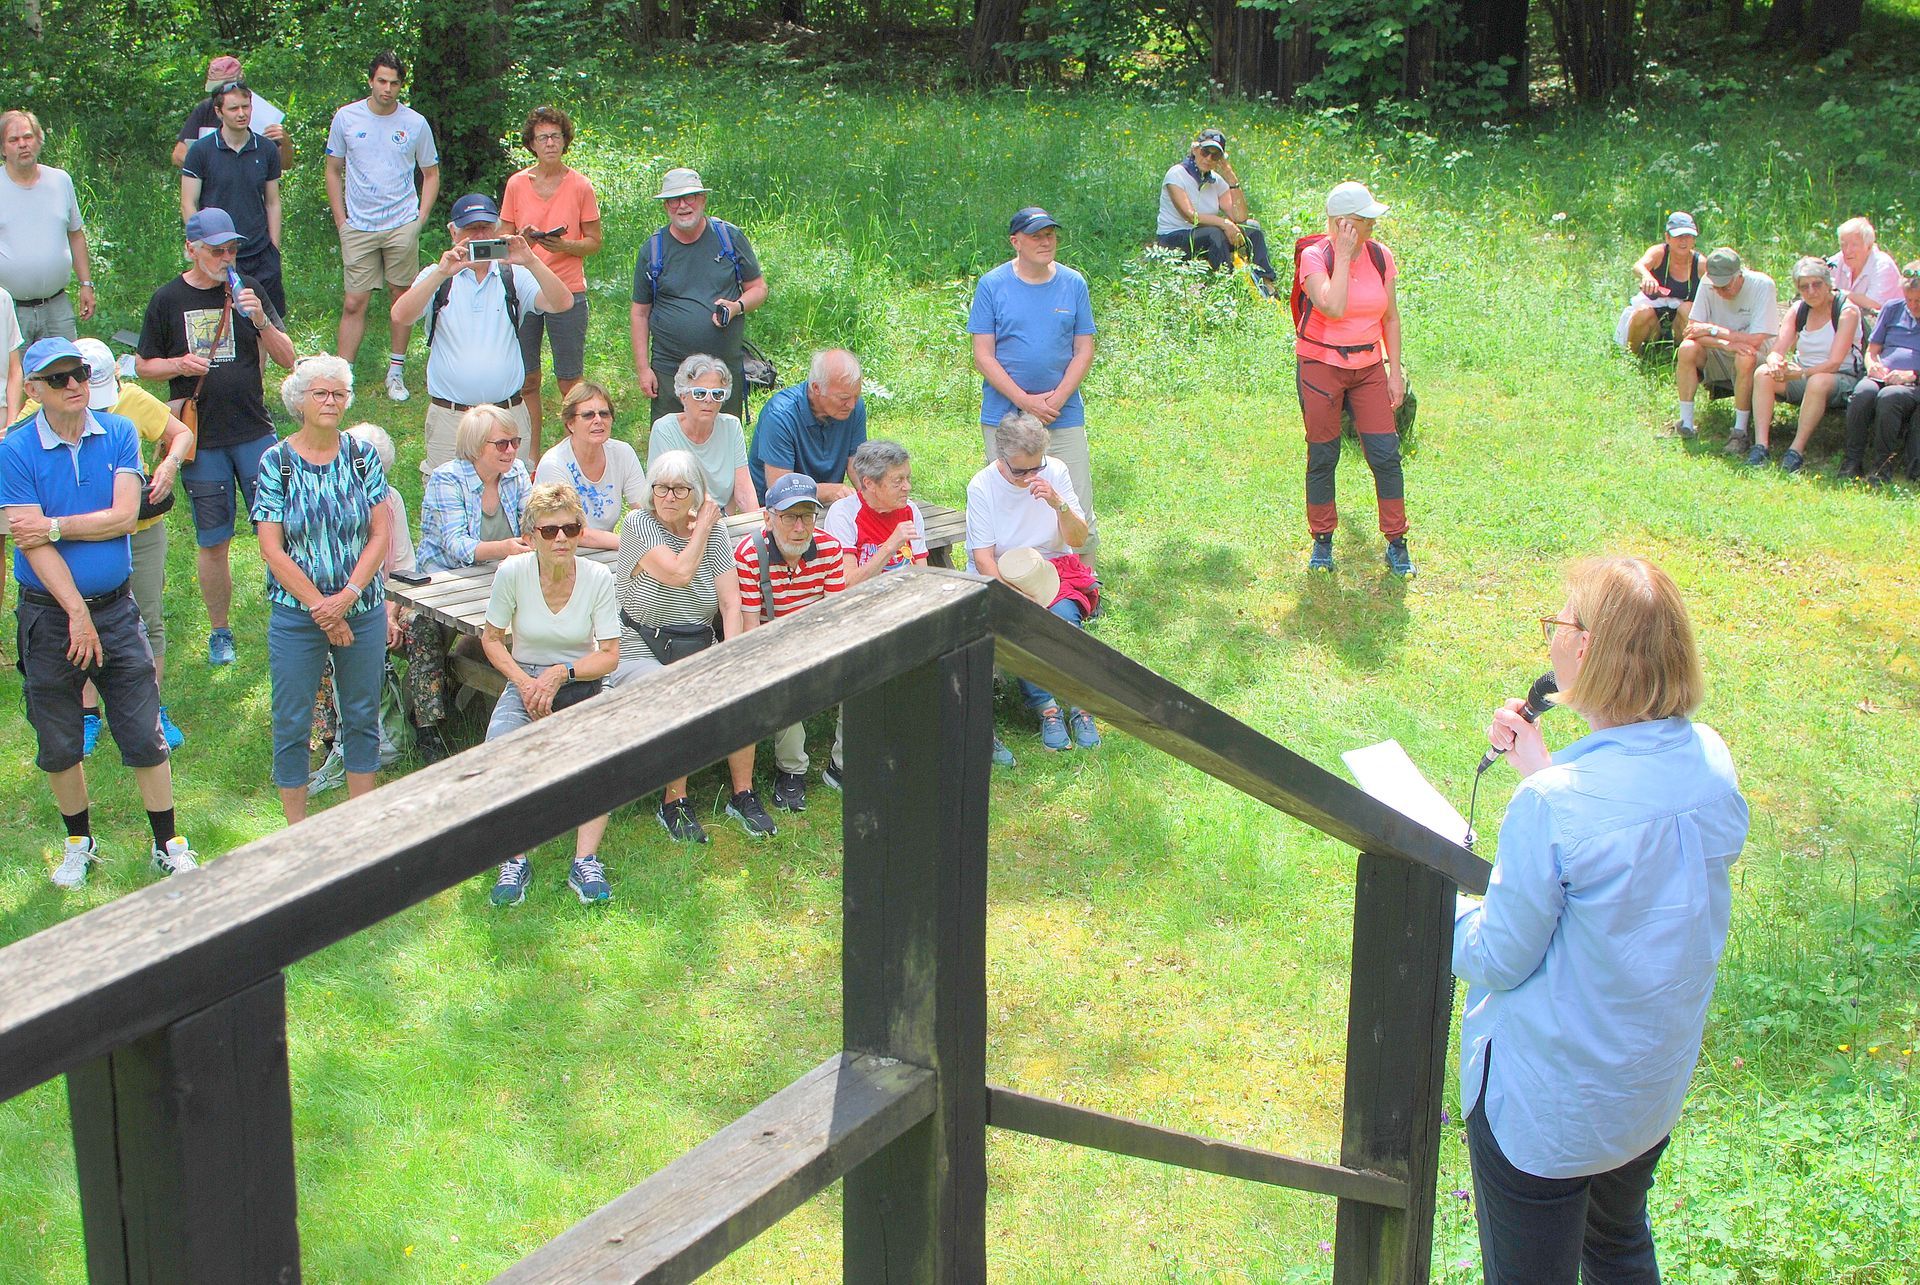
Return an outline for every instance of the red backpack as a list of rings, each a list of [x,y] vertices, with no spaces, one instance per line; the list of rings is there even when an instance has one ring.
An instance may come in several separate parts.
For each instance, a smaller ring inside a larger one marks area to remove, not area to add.
[[[1303,254],[1309,249],[1329,242],[1331,238],[1325,233],[1317,233],[1299,238],[1295,242],[1293,260],[1293,284],[1290,303],[1293,322],[1297,336],[1306,342],[1344,355],[1368,351],[1376,346],[1372,343],[1348,346],[1330,345],[1304,335],[1304,328],[1313,310],[1313,305],[1301,282],[1300,266]],[[1377,272],[1384,280],[1387,268],[1384,251],[1377,242],[1370,240],[1365,243]]]

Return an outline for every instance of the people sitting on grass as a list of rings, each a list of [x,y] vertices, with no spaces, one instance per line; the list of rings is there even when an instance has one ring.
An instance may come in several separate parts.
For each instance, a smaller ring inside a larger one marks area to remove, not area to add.
[[[1156,243],[1191,257],[1205,257],[1213,269],[1231,268],[1236,251],[1244,254],[1253,266],[1254,280],[1264,295],[1273,296],[1277,279],[1270,260],[1263,229],[1250,217],[1242,181],[1229,160],[1224,132],[1206,127],[1191,142],[1188,155],[1167,170],[1160,189]]]
[[[926,521],[918,505],[913,503],[910,458],[905,448],[896,442],[882,439],[865,442],[851,456],[848,469],[857,493],[834,502],[821,518],[820,526],[840,544],[845,556],[847,584],[850,588],[882,572],[910,565],[927,564]]]
[[[648,448],[648,466],[665,453],[681,449],[693,455],[700,466],[708,495],[725,514],[751,512],[758,504],[749,467],[744,430],[739,418],[720,409],[731,397],[732,376],[725,362],[712,354],[695,353],[681,362],[673,378],[673,391],[680,401],[680,411],[658,417],[651,425]],[[767,411],[760,412],[764,423]]]
[[[1863,216],[1847,219],[1837,228],[1838,251],[1827,260],[1833,270],[1835,290],[1860,309],[1864,327],[1871,327],[1880,310],[1901,296],[1901,275],[1890,255],[1877,246],[1877,234],[1873,224]]]
[[[350,798],[372,792],[379,763],[379,705],[389,629],[381,567],[389,548],[392,511],[384,502],[389,487],[374,453],[339,429],[352,400],[353,370],[343,358],[325,354],[300,360],[282,385],[282,402],[302,423],[298,432],[272,446],[261,458],[252,515],[267,573],[269,671],[272,682],[273,777],[289,825],[306,817],[310,771],[309,744],[316,695],[331,659],[347,786]]]
[[[1684,333],[1704,275],[1705,261],[1695,248],[1698,230],[1691,213],[1676,210],[1667,217],[1664,240],[1649,247],[1633,267],[1636,291],[1619,319],[1615,341],[1637,356],[1651,339],[1670,342]]]
[[[1801,300],[1788,308],[1771,351],[1756,370],[1754,397],[1754,443],[1745,462],[1752,467],[1768,462],[1771,419],[1776,399],[1800,406],[1798,429],[1780,465],[1789,474],[1803,467],[1805,449],[1828,408],[1845,408],[1861,374],[1857,340],[1860,333],[1860,309],[1834,292],[1831,267],[1822,259],[1808,255],[1795,262],[1792,281]]]
[[[540,457],[535,476],[535,483],[572,485],[583,504],[588,525],[579,542],[582,548],[615,549],[618,544],[617,527],[626,510],[644,505],[647,497],[645,471],[632,445],[612,437],[615,413],[607,390],[596,382],[575,382],[562,403],[563,438]]]
[[[699,462],[687,451],[669,451],[655,460],[649,470],[649,506],[631,511],[623,521],[616,565],[616,585],[622,626],[620,666],[615,675],[615,684],[694,655],[715,643],[714,625],[717,613],[724,638],[733,638],[741,631],[740,588],[726,531],[714,532],[723,520],[720,508],[708,494]],[[770,837],[777,832],[753,788],[754,745],[728,754],[731,793],[726,809],[751,838]],[[686,777],[667,783],[656,819],[676,841],[704,844],[709,840],[688,799]]]
[[[733,564],[739,590],[742,633],[793,613],[847,587],[842,545],[831,535],[816,529],[820,508],[817,483],[802,473],[788,473],[770,486],[765,499],[763,528],[742,538],[733,550]],[[805,777],[809,767],[803,723],[796,723],[778,732],[773,739],[775,774],[772,796],[774,807],[797,813],[805,810]],[[842,737],[838,732],[823,784],[839,789]]]
[[[1697,431],[1694,403],[1696,390],[1703,381],[1714,391],[1731,391],[1735,406],[1734,426],[1725,450],[1730,454],[1746,455],[1749,447],[1748,426],[1752,413],[1754,372],[1775,337],[1779,323],[1776,287],[1770,276],[1745,268],[1736,251],[1723,246],[1706,257],[1707,288],[1699,293],[1676,354],[1676,383],[1679,417],[1674,430],[1683,438],[1692,438]]]
[[[1013,550],[1035,550],[1054,567],[1061,583],[1043,607],[1078,628],[1097,608],[1098,584],[1075,553],[1087,536],[1087,525],[1065,464],[1047,454],[1048,431],[1034,415],[1014,410],[1006,414],[994,430],[995,460],[976,474],[967,488],[966,543],[975,571],[1010,582],[1000,560]],[[1050,751],[1096,747],[1101,740],[1091,714],[1073,707],[1064,714],[1051,694],[1023,678],[1019,684],[1024,703],[1039,716],[1043,746]],[[1013,755],[995,738],[994,762],[1011,767]],[[1026,593],[1027,585],[1012,585]]]
[[[429,474],[422,496],[420,540],[416,548],[416,571],[426,575],[499,560],[531,551],[524,534],[523,517],[532,484],[525,466],[516,456],[523,442],[520,421],[498,406],[485,404],[468,409],[456,424],[452,449],[455,457]],[[414,631],[409,652],[408,692],[421,757],[431,764],[447,753],[436,727],[445,714],[445,658],[450,639],[447,630],[423,625]]]
[[[867,439],[867,409],[862,394],[862,368],[857,356],[843,348],[814,352],[806,384],[785,388],[772,395],[759,412],[747,464],[757,496],[763,499],[769,487],[785,473],[798,472],[815,479],[822,502],[831,504],[853,491],[845,482],[847,462],[855,448]]]
[[[1871,486],[1893,479],[1896,463],[1904,458],[1906,477],[1920,481],[1920,426],[1915,423],[1920,407],[1920,297],[1920,262],[1918,258],[1902,268],[1902,297],[1886,305],[1875,324],[1866,349],[1865,377],[1859,381],[1848,404],[1840,478],[1865,478]]]
[[[486,658],[507,681],[489,721],[485,739],[490,742],[599,693],[619,661],[620,624],[612,573],[602,564],[575,556],[586,519],[579,495],[566,485],[542,484],[531,489],[524,518],[532,549],[504,559],[493,577],[482,635]],[[604,903],[612,894],[597,850],[610,818],[605,813],[579,825],[566,884],[584,904]],[[502,863],[489,900],[498,907],[522,902],[531,874],[527,856],[519,854]]]

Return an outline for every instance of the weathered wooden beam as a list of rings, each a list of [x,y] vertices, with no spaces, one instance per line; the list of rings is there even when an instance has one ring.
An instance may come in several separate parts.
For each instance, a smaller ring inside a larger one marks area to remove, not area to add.
[[[985,634],[987,587],[955,572],[899,571],[483,746],[458,754],[243,848],[195,872],[157,883],[0,950],[0,1101],[226,996],[522,851],[761,738]]]
[[[69,1073],[68,1087],[89,1279],[92,1285],[291,1285],[301,1280],[283,977],[278,973]]]
[[[988,1089],[988,1123],[993,1127],[1103,1151],[1210,1173],[1358,1201],[1388,1209],[1405,1209],[1408,1197],[1406,1183],[1387,1175],[1295,1158],[1271,1151],[1168,1128],[991,1085]]]
[[[1454,989],[1450,965],[1453,889],[1440,873],[1391,858],[1362,854],[1356,880],[1341,1162],[1346,1167],[1378,1171],[1405,1181],[1406,1208],[1394,1211],[1343,1197],[1336,1210],[1335,1285],[1412,1285],[1429,1280],[1447,1048]]]
[[[847,744],[844,814],[843,1021],[846,1047],[908,1060],[936,1071],[938,1094],[935,1114],[848,1175],[844,1187],[843,1278],[861,1285],[974,1285],[985,1280],[985,1114],[987,833],[993,697],[991,640],[984,637],[846,702]]]
[[[1469,892],[1484,892],[1492,866],[1459,846],[1374,799],[1352,785],[1078,629],[1041,610],[1006,586],[996,584],[991,598],[992,628],[997,640],[996,657],[1001,666],[1102,717],[1116,727],[1351,846],[1437,870]]]
[[[497,1285],[616,1284],[689,1282],[925,1118],[935,1107],[935,1076],[930,1070],[887,1059],[841,1054],[831,1058],[712,1137],[497,1276]]]

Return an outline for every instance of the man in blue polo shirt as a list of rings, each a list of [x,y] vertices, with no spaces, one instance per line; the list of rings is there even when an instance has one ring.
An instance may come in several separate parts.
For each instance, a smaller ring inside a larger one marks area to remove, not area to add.
[[[784,388],[770,397],[759,412],[748,456],[748,469],[760,502],[764,503],[768,488],[788,473],[801,472],[816,481],[818,502],[824,507],[841,498],[858,493],[848,481],[848,462],[854,450],[867,440],[867,411],[862,395],[862,368],[856,356],[843,348],[814,352],[807,384]]]
[[[1892,480],[1904,439],[1904,457],[1908,479],[1920,479],[1920,259],[1901,268],[1902,296],[1886,304],[1879,315],[1865,349],[1867,377],[1857,383],[1847,409],[1840,479],[1865,477],[1874,486]]]
[[[0,500],[16,545],[14,572],[20,583],[17,644],[28,718],[37,738],[36,764],[45,774],[68,831],[63,859],[51,878],[60,888],[79,888],[100,852],[92,835],[82,739],[82,689],[90,679],[101,692],[111,733],[125,764],[133,769],[152,830],[151,863],[164,875],[195,869],[197,861],[187,841],[176,833],[168,748],[159,722],[159,696],[152,654],[130,586],[130,533],[136,522],[143,482],[135,427],[121,416],[89,410],[89,368],[72,341],[53,337],[32,344],[22,361],[31,396],[44,408],[0,441]]]
[[[200,210],[211,207],[226,211],[244,241],[237,263],[238,271],[259,281],[264,294],[283,318],[287,309],[282,278],[280,177],[282,161],[278,147],[250,129],[253,106],[252,91],[241,81],[216,88],[213,100],[221,126],[190,145],[182,165],[180,201],[183,223]]]

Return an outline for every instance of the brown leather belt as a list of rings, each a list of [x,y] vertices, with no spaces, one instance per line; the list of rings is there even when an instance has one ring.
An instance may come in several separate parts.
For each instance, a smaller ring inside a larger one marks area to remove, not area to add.
[[[436,396],[430,396],[430,402],[435,406],[459,412],[464,412],[473,408],[472,405],[459,403]],[[522,393],[516,392],[503,401],[488,403],[500,406],[504,408],[510,408],[522,404],[523,398]]]

